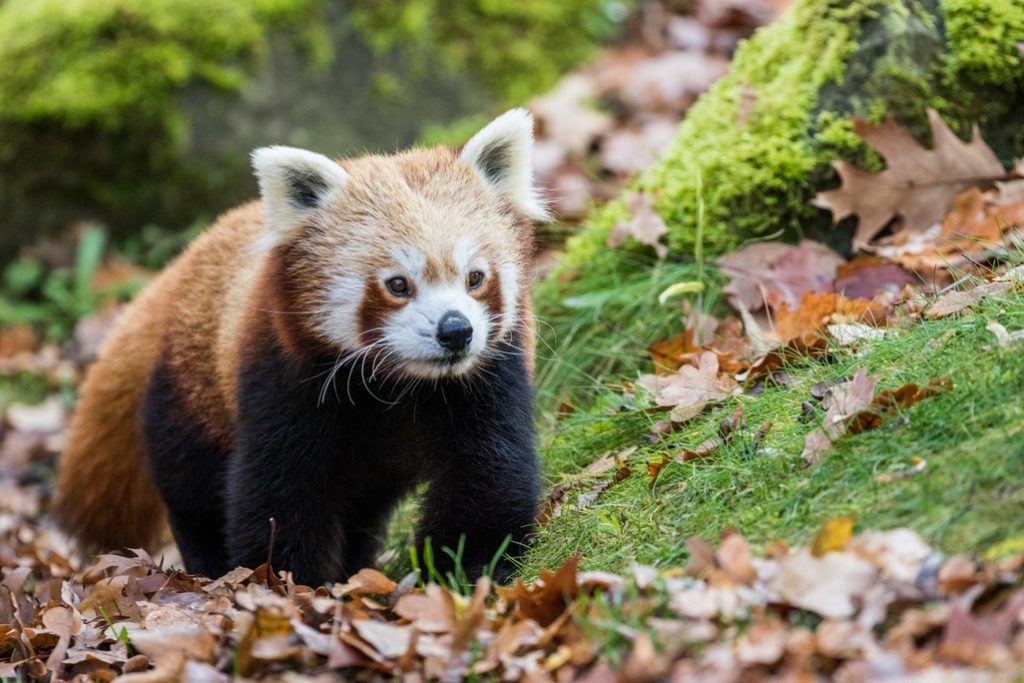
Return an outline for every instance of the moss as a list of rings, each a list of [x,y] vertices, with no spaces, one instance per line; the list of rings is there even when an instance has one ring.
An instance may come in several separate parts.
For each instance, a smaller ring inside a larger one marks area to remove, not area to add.
[[[237,89],[246,76],[238,58],[248,51],[259,49],[270,27],[310,17],[320,4],[319,0],[93,0],[8,0],[0,8],[0,111],[2,120],[26,123],[47,122],[77,128],[95,125],[105,130],[157,120],[166,132],[181,132],[182,124],[174,96],[186,85],[200,80],[219,88]]]
[[[950,49],[945,65],[946,83],[953,87],[960,83],[967,82],[1006,89],[1024,81],[1024,71],[1019,43],[1024,40],[1024,6],[1017,0],[943,0]]]
[[[705,250],[713,253],[728,250],[749,239],[770,235],[794,236],[830,232],[829,216],[809,204],[814,193],[837,182],[829,162],[837,157],[877,171],[881,161],[856,138],[847,119],[851,114],[875,120],[891,114],[927,142],[926,107],[937,108],[957,132],[966,133],[975,121],[1005,162],[1024,152],[1024,127],[1018,114],[1024,104],[1024,69],[1018,43],[1024,41],[1024,7],[1013,0],[878,0],[854,2],[799,0],[789,13],[742,45],[728,74],[697,102],[681,125],[677,137],[661,161],[634,180],[630,189],[641,189],[656,195],[656,206],[669,227],[668,245],[677,256],[691,253],[695,247],[698,186],[703,188]],[[583,234],[570,242],[568,263],[573,267],[586,264],[624,210],[620,200],[592,215]]]
[[[472,78],[477,78],[508,103],[520,104],[550,86],[565,72],[589,56],[612,35],[630,3],[617,0],[471,0],[455,3],[438,0],[378,0],[356,4],[351,15],[352,22],[383,52],[399,46],[411,55],[438,54],[447,67]]]
[[[677,138],[660,162],[635,180],[634,187],[654,193],[658,210],[670,227],[669,246],[676,253],[692,252],[696,232],[697,186],[702,184],[705,213],[705,248],[712,252],[722,252],[753,236],[796,231],[813,210],[804,204],[813,170],[825,162],[832,145],[814,148],[809,137],[819,90],[825,83],[841,78],[846,60],[856,49],[857,32],[863,18],[885,2],[811,2],[803,1],[773,25],[759,31],[737,51],[731,71],[694,105],[681,125]],[[573,263],[585,263],[589,256],[584,246],[599,243],[625,209],[616,201],[613,208],[601,210],[592,218],[587,234],[573,241],[569,250]],[[830,140],[835,144],[840,129],[829,119]],[[740,110],[754,101],[744,121]]]

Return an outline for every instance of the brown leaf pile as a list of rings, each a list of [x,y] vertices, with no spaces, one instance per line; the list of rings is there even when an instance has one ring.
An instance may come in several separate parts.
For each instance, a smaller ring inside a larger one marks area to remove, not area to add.
[[[374,570],[363,570],[346,583],[312,589],[284,580],[270,587],[259,570],[237,569],[215,580],[160,568],[144,551],[102,557],[79,573],[44,533],[18,544],[17,562],[6,562],[0,580],[0,678],[50,680],[225,681],[232,677],[308,680],[330,673],[367,679],[450,680],[485,677],[500,680],[563,681],[580,677],[593,681],[789,678],[834,676],[836,680],[862,680],[884,675],[901,679],[956,676],[968,667],[987,676],[1013,673],[1024,661],[1024,590],[1020,586],[1024,556],[995,563],[940,556],[912,531],[901,529],[852,536],[853,519],[845,518],[826,523],[811,549],[793,549],[777,542],[760,558],[738,532],[726,532],[717,549],[701,538],[688,541],[690,560],[685,569],[658,570],[637,566],[631,576],[578,571],[579,555],[530,584],[495,589],[483,578],[467,596],[435,584],[419,586],[412,575],[397,583]],[[625,629],[628,622],[628,641],[611,660],[594,629]],[[624,611],[614,623],[607,621],[611,604]],[[32,536],[35,530],[22,526],[18,535]]]

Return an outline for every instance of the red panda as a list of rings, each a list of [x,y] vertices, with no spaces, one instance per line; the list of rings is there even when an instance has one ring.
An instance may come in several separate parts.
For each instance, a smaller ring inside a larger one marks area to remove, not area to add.
[[[315,153],[287,147],[258,148],[252,155],[261,200],[227,212],[156,278],[128,308],[87,374],[59,468],[55,510],[59,522],[86,548],[153,547],[169,525],[188,571],[217,577],[237,565],[255,566],[266,560],[271,542],[270,518],[275,519],[274,564],[308,585],[341,579],[371,563],[395,502],[421,483],[428,482],[416,539],[438,548],[463,546],[461,561],[470,577],[479,575],[511,536],[511,551],[498,563],[498,579],[511,574],[515,554],[532,529],[539,489],[531,388],[534,334],[529,288],[533,222],[548,217],[531,178],[532,118],[522,109],[509,111],[482,129],[461,150],[438,148],[336,161]],[[442,569],[448,556],[435,551]]]

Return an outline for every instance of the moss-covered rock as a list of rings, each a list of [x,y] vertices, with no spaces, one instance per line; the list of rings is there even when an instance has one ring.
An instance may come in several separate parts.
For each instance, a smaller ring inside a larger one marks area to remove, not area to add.
[[[977,121],[986,139],[1006,162],[1024,152],[1024,58],[1016,45],[1024,40],[1024,5],[1013,0],[800,0],[778,22],[759,31],[738,50],[731,71],[697,102],[681,125],[677,138],[660,161],[633,181],[633,187],[655,194],[657,208],[669,226],[668,245],[676,255],[693,252],[698,236],[698,208],[703,208],[702,242],[706,251],[723,252],[751,238],[775,234],[793,236],[814,232],[841,248],[844,238],[831,229],[827,214],[809,205],[815,192],[838,182],[829,162],[837,157],[869,167],[880,163],[851,131],[850,114],[877,120],[889,113],[918,134],[927,134],[925,108],[934,106],[955,130],[963,134]],[[584,231],[570,241],[567,263],[572,267],[588,263],[625,211],[621,200],[612,202],[594,213]]]
[[[488,1],[459,3],[457,13],[436,0],[113,0],[1,0],[0,9],[0,263],[17,242],[44,232],[65,229],[73,219],[98,219],[121,231],[137,230],[148,222],[174,228],[205,219],[256,192],[247,161],[247,150],[263,144],[290,144],[341,155],[415,142],[424,125],[498,108],[512,95],[548,85],[555,75],[592,50],[602,33],[583,19],[596,17],[605,28],[615,23],[603,10],[610,0],[576,0],[566,3]],[[419,29],[436,25],[445,31],[426,43],[415,38]],[[500,38],[499,26],[515,31],[517,39]],[[394,14],[399,24],[383,21]]]

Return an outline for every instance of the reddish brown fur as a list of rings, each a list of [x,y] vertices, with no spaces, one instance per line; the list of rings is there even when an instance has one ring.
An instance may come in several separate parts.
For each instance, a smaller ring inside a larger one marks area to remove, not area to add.
[[[160,275],[128,309],[88,373],[71,426],[69,443],[61,461],[55,510],[62,524],[89,548],[154,547],[165,529],[165,510],[146,469],[139,431],[140,404],[156,361],[167,362],[195,422],[211,438],[229,450],[233,442],[238,366],[248,347],[262,343],[271,332],[295,355],[325,341],[315,328],[316,292],[337,265],[337,253],[356,254],[360,265],[374,269],[384,257],[381,246],[401,240],[420,245],[428,254],[460,232],[469,231],[485,251],[513,253],[520,266],[519,324],[532,373],[534,329],[526,264],[532,255],[532,230],[529,221],[488,194],[481,179],[448,149],[414,151],[394,157],[371,157],[342,163],[351,180],[339,205],[328,207],[329,223],[345,226],[345,232],[301,228],[291,240],[267,252],[253,247],[266,233],[260,203],[250,203],[225,214]],[[500,309],[500,293],[494,285],[480,290],[491,310]],[[348,227],[371,219],[390,228],[388,235],[373,234],[373,228]],[[477,218],[497,215],[496,208],[505,214],[504,226]],[[387,312],[367,309],[363,314],[370,323]],[[518,227],[510,233],[506,222],[512,219]]]

